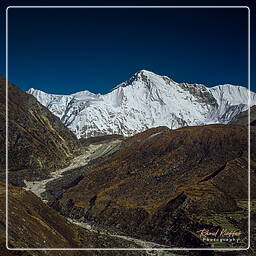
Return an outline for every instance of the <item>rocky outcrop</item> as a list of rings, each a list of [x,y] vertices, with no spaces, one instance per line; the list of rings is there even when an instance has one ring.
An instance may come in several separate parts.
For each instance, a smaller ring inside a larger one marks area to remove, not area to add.
[[[80,143],[76,138],[74,134],[62,124],[62,122],[45,107],[40,104],[34,97],[22,91],[14,85],[10,83],[8,85],[8,156],[9,182],[15,185],[23,185],[23,179],[31,180],[46,177],[50,172],[67,165],[72,157],[82,152],[82,148]],[[0,152],[1,156],[0,163],[0,169],[2,173],[5,169],[5,129],[4,125],[6,120],[5,101],[5,79],[0,77],[0,120],[1,124],[0,137]]]
[[[233,118],[229,123],[229,124],[234,125],[248,125],[248,110],[242,112]],[[256,105],[255,105],[250,108],[250,122],[249,122],[251,126],[256,126]]]

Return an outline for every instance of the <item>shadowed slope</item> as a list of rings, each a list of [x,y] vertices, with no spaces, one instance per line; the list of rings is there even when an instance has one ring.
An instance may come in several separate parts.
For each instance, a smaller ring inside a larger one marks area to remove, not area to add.
[[[23,178],[30,179],[46,176],[50,171],[55,170],[68,164],[70,158],[81,151],[81,145],[71,131],[65,127],[57,117],[50,113],[48,109],[40,104],[34,97],[22,91],[10,83],[8,85],[8,148],[9,158],[8,165],[10,173],[10,183],[18,185],[22,185]],[[5,128],[4,126],[6,113],[5,112],[5,80],[0,77],[0,121],[2,125],[0,132],[0,152],[3,157],[5,154]],[[5,170],[5,158],[1,157],[0,164],[0,169]]]
[[[229,124],[234,125],[248,125],[248,110],[242,112],[233,118]],[[255,126],[256,126],[256,105],[255,105],[250,108],[250,125]]]

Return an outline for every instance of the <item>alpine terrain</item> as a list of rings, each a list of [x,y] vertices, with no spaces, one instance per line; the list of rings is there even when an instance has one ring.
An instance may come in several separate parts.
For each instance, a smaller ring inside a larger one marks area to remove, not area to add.
[[[80,165],[84,163],[82,156],[87,156],[90,151],[86,147],[86,152],[78,140],[70,130],[63,125],[59,119],[43,106],[32,96],[27,94],[12,84],[8,83],[8,175],[9,188],[6,192],[6,187],[3,181],[5,178],[5,120],[6,113],[5,108],[5,79],[0,76],[0,118],[1,122],[0,133],[0,221],[0,255],[7,256],[23,255],[24,256],[61,256],[100,255],[100,252],[94,251],[27,251],[26,248],[107,248],[112,246],[118,248],[131,247],[144,247],[133,242],[117,237],[90,231],[70,222],[70,221],[48,206],[38,197],[31,192],[24,189],[25,183],[30,184],[34,184],[38,188],[37,192],[40,194],[39,180],[44,184],[46,180],[51,180],[61,175],[59,170],[64,171],[70,170],[71,167],[76,167],[78,160]],[[147,255],[143,252],[130,251],[124,252],[119,252],[109,251],[104,254],[112,256],[121,255]],[[8,209],[8,239],[7,243],[9,248],[25,249],[22,251],[11,251],[6,248],[6,206]],[[69,186],[76,184],[69,179]],[[6,204],[6,194],[8,194],[8,204]]]
[[[141,70],[133,75],[130,79],[118,85],[110,92],[104,95],[92,93],[88,91],[83,91],[68,95],[62,95],[48,94],[42,91],[31,88],[27,91],[34,96],[41,104],[45,106],[55,115],[61,119],[65,126],[75,133],[78,138],[85,137],[85,138],[111,134],[119,134],[125,136],[130,136],[153,127],[164,126],[174,129],[186,126],[191,126],[211,124],[227,124],[239,113],[248,109],[248,100],[249,92],[247,88],[228,84],[220,85],[209,88],[204,85],[200,84],[177,83],[167,76],[161,76],[145,70]],[[256,94],[250,91],[251,99],[251,106],[256,104]]]
[[[29,90],[36,98],[8,82],[8,138],[6,142],[6,133],[4,125],[0,127],[0,255],[58,256],[102,255],[102,251],[69,251],[68,248],[112,248],[103,255],[152,256],[220,256],[224,255],[251,256],[256,254],[256,174],[256,146],[255,107],[251,108],[251,126],[247,127],[248,121],[248,90],[244,87],[225,85],[209,88],[202,85],[179,84],[166,77],[162,77],[147,71],[139,71],[131,79],[115,88],[107,95],[96,95],[86,91],[67,96],[50,95],[39,91]],[[1,125],[6,122],[5,89],[6,79],[0,78],[0,111]],[[221,251],[190,251],[189,248],[217,248]],[[6,166],[8,170],[8,191],[4,185]],[[221,248],[234,249],[238,251],[226,254]],[[256,104],[255,93],[251,93],[251,103]],[[248,134],[250,130],[251,151],[248,150]],[[8,165],[5,161],[6,143],[8,147]],[[44,250],[36,250],[36,248],[56,248],[56,251]],[[126,251],[112,251],[113,248],[130,249]],[[156,251],[160,248],[173,249],[172,251]],[[16,251],[6,249],[6,241],[9,248],[22,250]],[[249,177],[251,186],[250,195],[248,189]],[[176,248],[185,248],[189,251],[180,251]],[[251,217],[249,222],[248,211]]]

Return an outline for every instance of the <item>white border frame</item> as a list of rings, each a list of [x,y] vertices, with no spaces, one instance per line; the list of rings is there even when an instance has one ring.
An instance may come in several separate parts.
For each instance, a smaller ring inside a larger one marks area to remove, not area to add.
[[[249,249],[251,245],[250,240],[250,231],[251,233],[250,224],[250,210],[251,212],[250,203],[251,199],[250,190],[250,176],[251,174],[250,165],[250,111],[251,100],[250,95],[251,88],[250,81],[250,70],[251,66],[250,57],[250,28],[250,8],[247,6],[8,6],[5,11],[6,17],[6,63],[5,61],[6,67],[6,247],[8,250],[19,251],[27,250],[36,251],[45,250],[60,251],[73,250],[80,251],[84,250],[85,251],[96,250],[109,251],[113,250],[114,251],[133,251],[131,250],[140,251],[245,251]],[[248,13],[248,246],[245,248],[10,248],[8,245],[8,9],[16,9],[21,8],[83,8],[100,9],[104,8],[111,9],[125,8],[138,9],[150,8],[151,9],[174,8],[184,9],[189,8],[195,8],[199,9],[208,8],[213,8],[217,9],[222,8],[230,8],[247,9]]]

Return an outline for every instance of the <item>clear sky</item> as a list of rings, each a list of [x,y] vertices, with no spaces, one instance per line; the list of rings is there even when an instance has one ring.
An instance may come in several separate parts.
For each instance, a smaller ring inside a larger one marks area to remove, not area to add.
[[[25,91],[31,87],[51,93],[69,94],[77,91],[86,90],[97,93],[105,93],[118,84],[126,80],[139,69],[146,69],[162,75],[166,75],[178,82],[201,83],[210,86],[227,83],[236,84],[247,86],[247,28],[247,9],[9,9],[9,80]]]

